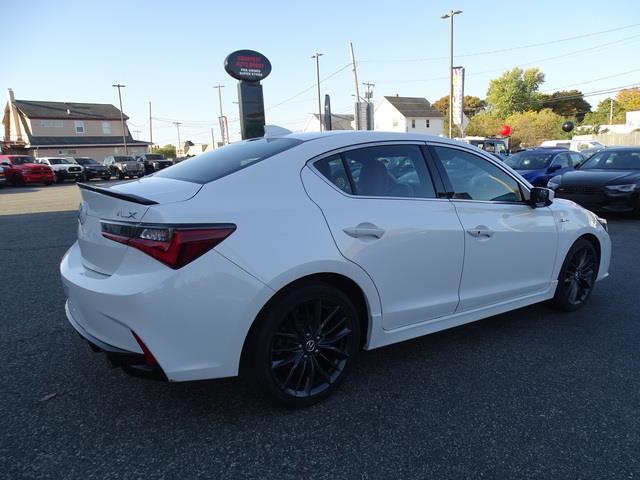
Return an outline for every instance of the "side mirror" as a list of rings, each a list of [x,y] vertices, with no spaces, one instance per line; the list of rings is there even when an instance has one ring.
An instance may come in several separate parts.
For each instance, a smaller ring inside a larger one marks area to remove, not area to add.
[[[529,205],[533,208],[539,208],[548,206],[552,204],[555,195],[553,190],[545,188],[537,187],[533,187],[530,191]]]
[[[12,165],[7,161],[4,161],[0,163],[0,165],[4,165],[8,166]]]
[[[559,165],[552,165],[548,167],[547,172],[548,173],[552,173],[557,171],[562,167]]]

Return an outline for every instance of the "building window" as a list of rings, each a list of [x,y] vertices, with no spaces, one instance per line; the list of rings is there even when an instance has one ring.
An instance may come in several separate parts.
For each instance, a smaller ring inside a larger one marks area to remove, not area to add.
[[[64,124],[62,120],[46,120],[42,119],[44,120],[40,120],[40,126],[43,128],[63,128]]]
[[[75,130],[76,134],[83,134],[85,133],[85,129],[84,122],[82,121],[75,121]]]
[[[106,135],[111,135],[112,131],[111,128],[111,123],[109,122],[102,122],[102,133]]]
[[[398,125],[398,121],[395,117],[393,120],[393,127],[397,127]]]
[[[415,125],[416,125],[415,119],[412,119],[412,128],[415,129]]]
[[[426,119],[426,128],[430,128],[430,120],[428,119]]]

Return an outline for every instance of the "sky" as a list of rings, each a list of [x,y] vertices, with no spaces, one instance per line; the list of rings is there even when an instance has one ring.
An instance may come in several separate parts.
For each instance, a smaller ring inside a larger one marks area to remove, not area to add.
[[[353,41],[359,82],[374,82],[374,102],[384,95],[417,96],[433,101],[448,93],[449,22],[439,17],[451,9],[464,11],[455,17],[455,64],[466,67],[465,94],[485,97],[489,81],[515,66],[540,68],[547,76],[541,92],[574,87],[586,93],[640,84],[640,5],[637,0],[498,1],[460,0],[333,1],[215,1],[114,0],[108,1],[0,0],[3,17],[3,61],[0,67],[0,90],[14,89],[16,99],[119,104],[114,82],[127,85],[122,91],[124,112],[130,117],[129,127],[135,139],[149,140],[149,101],[153,111],[153,141],[158,144],[177,143],[176,121],[181,122],[180,139],[209,144],[212,130],[219,141],[217,84],[223,84],[223,113],[228,116],[232,140],[239,138],[237,82],[224,71],[224,58],[234,50],[253,49],[269,57],[274,70],[263,82],[267,123],[298,131],[317,110],[316,65],[311,55],[320,51],[321,95],[330,94],[333,113],[353,113],[354,83],[348,44]],[[585,98],[595,107],[608,93]]]

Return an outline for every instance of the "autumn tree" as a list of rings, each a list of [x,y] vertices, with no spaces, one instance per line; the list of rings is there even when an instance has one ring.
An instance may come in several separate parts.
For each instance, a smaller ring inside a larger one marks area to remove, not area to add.
[[[479,113],[486,107],[486,102],[478,97],[474,96],[465,96],[463,108],[465,115],[470,118]],[[444,117],[448,117],[449,95],[446,95],[434,102],[432,106],[442,113]]]
[[[629,89],[621,90],[616,96],[616,100],[621,108],[625,112],[629,111],[633,111],[640,110],[640,87],[637,87]]]
[[[163,154],[165,158],[175,158],[176,156],[176,147],[170,144],[167,144],[162,147],[156,146],[152,147],[152,153],[156,153]]]
[[[566,119],[555,113],[550,109],[546,108],[539,111],[531,111],[515,113],[506,118],[504,122],[512,127],[512,133],[510,143],[510,147],[521,146],[527,147],[538,146],[543,140],[569,138],[571,134],[567,134],[562,130],[561,126]]]
[[[470,122],[465,131],[465,135],[480,136],[494,136],[498,134],[502,125],[504,124],[504,120],[488,112],[483,112],[471,118]]]
[[[515,113],[540,109],[541,104],[541,96],[538,92],[540,86],[544,83],[545,77],[543,73],[537,68],[532,68],[525,70],[519,68],[515,68],[507,72],[497,79],[491,80],[487,93],[487,101],[493,114],[503,118]]]

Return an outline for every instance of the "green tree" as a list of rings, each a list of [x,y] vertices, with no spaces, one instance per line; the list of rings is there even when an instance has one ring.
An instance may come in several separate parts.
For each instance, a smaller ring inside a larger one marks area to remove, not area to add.
[[[606,98],[599,103],[595,111],[586,114],[582,124],[595,126],[596,127],[600,125],[607,125],[611,123],[617,124],[618,123],[624,123],[625,119],[625,113],[626,111],[618,101],[610,98]],[[610,122],[610,114],[613,113],[612,117]]]
[[[554,139],[568,138],[572,135],[564,132],[561,127],[563,123],[566,119],[555,113],[550,109],[546,108],[539,111],[531,111],[514,113],[505,119],[504,123],[511,126],[512,132],[510,143],[510,147],[515,147],[519,146],[530,147],[539,145],[542,141]]]
[[[491,80],[487,94],[487,101],[493,114],[503,118],[515,113],[539,109],[541,98],[538,92],[539,88],[544,82],[545,76],[538,68],[532,68],[525,70],[519,68],[515,68],[507,72],[497,79]]]
[[[570,90],[568,91],[559,91],[555,92],[550,95],[541,95],[540,100],[543,108],[549,108],[556,114],[566,117],[573,117],[579,122],[583,121],[586,113],[591,112],[591,105],[585,101],[582,92],[578,90]]]
[[[472,117],[465,131],[465,135],[480,136],[494,136],[498,135],[501,127],[504,123],[504,120],[489,112],[482,112]]]
[[[616,95],[616,100],[620,106],[625,112],[629,111],[633,111],[640,110],[640,88],[638,87],[622,90]]]
[[[152,153],[157,153],[162,154],[167,158],[175,158],[176,156],[176,147],[170,144],[168,144],[161,147],[152,147]]]
[[[465,96],[463,108],[465,115],[470,118],[479,113],[486,107],[486,102],[478,97],[474,96]],[[449,95],[446,95],[434,102],[432,106],[442,113],[446,117],[448,117]]]

